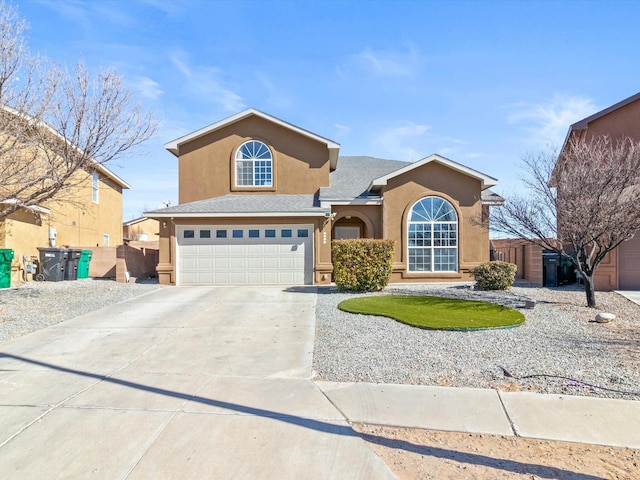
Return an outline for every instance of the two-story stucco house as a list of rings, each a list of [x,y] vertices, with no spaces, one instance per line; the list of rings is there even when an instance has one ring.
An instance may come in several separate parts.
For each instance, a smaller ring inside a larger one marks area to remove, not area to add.
[[[332,276],[331,243],[333,239],[358,238],[392,239],[397,243],[391,282],[468,281],[470,268],[489,260],[489,233],[479,220],[488,216],[488,206],[501,200],[487,189],[497,184],[496,179],[438,155],[432,155],[413,163],[366,157],[340,157],[338,143],[257,110],[250,109],[167,143],[165,147],[179,159],[179,205],[144,214],[159,221],[160,261],[157,269],[161,283],[183,285],[262,284],[329,284]]]
[[[0,220],[0,247],[14,250],[15,257],[12,263],[12,284],[24,279],[24,266],[23,256],[39,258],[38,247],[108,247],[122,244],[122,190],[130,188],[126,182],[104,166],[97,164],[90,171],[80,170],[74,173],[72,180],[73,187],[67,190],[61,198],[49,200],[46,204],[26,206],[21,208]],[[11,198],[3,202],[12,202]]]
[[[570,126],[563,148],[567,147],[572,139],[583,139],[588,140],[595,137],[606,136],[612,139],[622,139],[627,137],[637,142],[640,141],[640,92],[605,109],[579,121]],[[594,277],[596,290],[613,290],[620,289],[635,290],[640,289],[640,234],[636,234],[632,239],[624,242],[606,257],[598,268]]]

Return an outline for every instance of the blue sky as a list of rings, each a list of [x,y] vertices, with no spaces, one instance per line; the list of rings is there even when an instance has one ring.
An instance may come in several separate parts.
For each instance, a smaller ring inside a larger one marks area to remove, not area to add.
[[[137,217],[145,210],[159,208],[164,199],[177,203],[177,159],[162,147],[167,142],[250,107],[258,109],[340,143],[342,155],[366,155],[405,161],[419,160],[435,152],[499,179],[498,193],[506,194],[518,188],[520,160],[525,154],[561,144],[570,124],[640,91],[639,1],[339,1],[53,0],[13,0],[20,14],[30,25],[30,50],[70,66],[82,59],[92,71],[114,66],[145,108],[153,109],[161,123],[156,135],[145,146],[146,154],[126,158],[109,167],[133,187],[124,194],[124,221]]]

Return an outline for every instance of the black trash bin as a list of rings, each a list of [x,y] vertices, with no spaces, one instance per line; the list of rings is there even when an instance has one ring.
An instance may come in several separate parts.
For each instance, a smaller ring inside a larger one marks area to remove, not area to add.
[[[555,253],[543,253],[543,286],[550,287],[557,287],[558,285],[560,260],[560,256]]]
[[[66,263],[68,256],[68,252],[66,249],[56,248],[43,248],[39,247],[38,249],[40,254],[40,273],[36,276],[36,280],[55,281],[63,281]]]
[[[76,249],[67,249],[67,258],[65,264],[64,276],[64,280],[77,280],[78,276],[78,270],[79,260],[81,256],[82,250]]]

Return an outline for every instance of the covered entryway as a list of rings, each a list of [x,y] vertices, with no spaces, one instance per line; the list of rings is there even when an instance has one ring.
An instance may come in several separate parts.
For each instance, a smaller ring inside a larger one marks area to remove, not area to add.
[[[640,234],[636,234],[634,238],[622,243],[618,248],[618,288],[621,290],[640,290]]]
[[[180,226],[176,227],[178,285],[296,285],[313,284],[313,225],[284,224],[282,225],[216,225]]]

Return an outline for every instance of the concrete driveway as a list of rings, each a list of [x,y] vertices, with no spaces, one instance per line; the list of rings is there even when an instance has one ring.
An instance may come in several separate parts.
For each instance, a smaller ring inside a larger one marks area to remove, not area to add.
[[[344,418],[310,380],[312,357],[316,294],[315,288],[240,288],[177,287],[162,289],[0,345],[0,470],[4,479],[85,478],[107,479],[232,478],[314,478],[385,479],[394,477],[385,465],[352,430]]]

